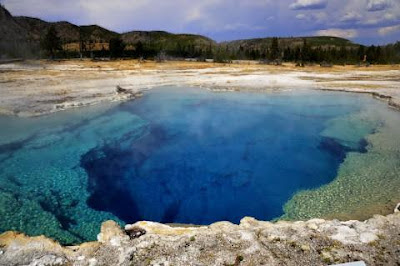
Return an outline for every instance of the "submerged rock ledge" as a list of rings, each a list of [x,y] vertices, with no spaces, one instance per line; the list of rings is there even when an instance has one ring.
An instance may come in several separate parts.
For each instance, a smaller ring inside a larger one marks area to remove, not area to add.
[[[363,260],[369,265],[398,265],[400,261],[400,213],[397,205],[395,213],[387,216],[376,216],[363,222],[353,220],[344,222],[336,220],[329,221],[320,219],[306,221],[286,222],[282,221],[275,223],[259,221],[249,217],[243,218],[239,225],[226,222],[218,222],[209,226],[193,227],[173,227],[158,223],[144,221],[126,226],[124,231],[115,221],[107,221],[102,224],[101,231],[96,242],[84,243],[78,246],[64,246],[44,236],[29,237],[17,232],[6,232],[0,235],[0,265],[125,265],[324,265]]]

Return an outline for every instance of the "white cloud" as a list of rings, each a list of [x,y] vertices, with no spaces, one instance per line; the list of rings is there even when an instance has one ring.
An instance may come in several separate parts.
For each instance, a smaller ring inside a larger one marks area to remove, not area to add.
[[[294,10],[298,10],[317,9],[322,9],[326,7],[327,5],[327,0],[296,0],[296,2],[292,3],[289,7],[290,9]]]
[[[302,14],[297,14],[296,17],[297,19],[302,20],[308,19],[308,18],[305,14],[301,13]]]
[[[220,4],[223,1],[219,0],[202,0],[204,1],[200,1],[197,3],[192,5],[186,9],[185,18],[185,22],[189,22],[209,19],[208,15],[210,15],[206,12],[207,8]]]
[[[367,6],[367,10],[370,11],[381,11],[387,9],[389,6],[390,8],[390,0],[368,0]]]
[[[388,25],[395,23],[399,21],[400,23],[400,14],[390,13],[386,13],[386,14],[378,16],[371,17],[359,22],[360,25],[373,26],[385,25],[390,24]]]
[[[400,13],[394,13],[390,12],[385,14],[384,14],[383,18],[386,20],[390,21],[399,20],[400,20]]]
[[[325,12],[319,12],[315,13],[311,13],[307,14],[301,13],[296,15],[296,19],[300,20],[311,21],[314,23],[324,23],[326,20],[328,16],[327,15]]]
[[[329,36],[345,38],[353,38],[358,37],[358,33],[357,30],[353,29],[327,29],[323,30],[320,30],[314,33],[318,36]]]
[[[395,32],[400,32],[400,25],[394,25],[396,26],[383,27],[378,30],[379,35],[384,36],[391,34]]]
[[[365,20],[360,23],[362,25],[371,26],[375,26],[381,23],[382,21],[382,19],[380,18],[372,18]]]
[[[206,34],[228,30],[258,30],[265,29],[265,19],[276,15],[272,8],[268,8],[269,5],[275,5],[273,0],[253,0],[249,1],[235,0],[204,0],[198,1],[184,0],[81,0],[0,0],[13,14],[39,17],[47,21],[67,20],[75,24],[83,25],[88,24],[96,24],[118,32],[124,32],[132,30],[164,30],[174,32],[194,32]]]
[[[154,0],[73,0],[66,1],[60,0],[0,0],[13,14],[38,17],[51,21],[60,20],[67,20],[76,24],[97,24],[107,28],[121,32],[137,29],[144,30],[156,30],[160,29],[177,32],[185,31],[185,26],[194,21],[198,23],[212,20],[209,16],[207,10],[219,5],[226,0],[205,0],[199,1],[177,0],[162,1]],[[240,0],[235,0],[236,6]],[[213,20],[219,20],[214,17]]]
[[[243,6],[256,7],[264,7],[272,3],[274,1],[272,0],[252,0],[250,1],[242,1],[239,3]]]
[[[118,32],[124,32],[132,30],[164,30],[172,32],[183,32],[203,34],[219,41],[230,39],[234,39],[271,36],[289,36],[315,33],[316,29],[326,29],[319,34],[349,37],[357,35],[357,40],[363,40],[368,38],[380,41],[384,39],[382,34],[388,31],[393,34],[387,34],[386,39],[394,40],[400,38],[400,32],[383,28],[400,24],[400,0],[263,0],[115,0],[0,0],[13,15],[21,15],[37,17],[50,21],[66,20],[79,25],[96,24]],[[375,10],[382,11],[369,12]]]
[[[349,11],[351,12],[348,12],[338,20],[340,20],[340,22],[354,22],[358,21],[363,17],[358,13],[353,11]]]

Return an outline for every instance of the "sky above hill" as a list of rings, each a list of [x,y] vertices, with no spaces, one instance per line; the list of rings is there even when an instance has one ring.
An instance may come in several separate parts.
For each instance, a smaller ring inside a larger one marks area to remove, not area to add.
[[[400,0],[200,0],[62,0],[0,0],[3,5],[14,15],[20,15],[36,17],[49,21],[65,20],[75,24],[96,24],[121,33],[133,30],[163,30],[178,33],[192,33],[205,35],[218,41],[248,38],[273,36],[284,37],[293,36],[326,35],[342,37],[364,44],[383,44],[400,40]]]

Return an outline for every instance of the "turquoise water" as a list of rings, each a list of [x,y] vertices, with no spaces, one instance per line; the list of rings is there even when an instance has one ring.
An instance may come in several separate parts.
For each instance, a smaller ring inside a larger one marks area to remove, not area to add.
[[[365,137],[379,130],[383,123],[374,119],[351,120],[341,119],[359,113],[367,107],[387,112],[385,104],[363,95],[308,91],[280,93],[214,93],[201,89],[179,88],[160,88],[149,91],[140,99],[120,104],[112,104],[67,111],[37,118],[0,117],[0,231],[17,230],[32,235],[44,234],[67,244],[95,239],[102,221],[113,218],[122,224],[143,220],[176,223],[209,224],[216,221],[227,220],[236,223],[245,216],[252,216],[258,219],[271,220],[282,215],[284,205],[297,191],[319,187],[332,181],[336,176],[339,167],[349,152],[366,153],[368,144]],[[327,128],[339,129],[330,134],[326,134]]]

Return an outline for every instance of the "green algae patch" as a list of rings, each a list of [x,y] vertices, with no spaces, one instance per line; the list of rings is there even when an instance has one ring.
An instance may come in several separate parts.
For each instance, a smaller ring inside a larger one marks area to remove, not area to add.
[[[376,214],[386,214],[391,213],[396,203],[400,201],[400,114],[396,111],[382,112],[378,110],[364,110],[359,113],[344,117],[340,120],[328,121],[328,126],[322,135],[335,138],[345,145],[354,145],[357,135],[362,136],[365,132],[373,130],[371,134],[366,137],[368,144],[366,153],[360,153],[352,152],[348,154],[340,167],[336,178],[330,183],[319,188],[310,190],[304,190],[297,193],[285,204],[284,209],[285,214],[278,219],[287,220],[305,220],[314,218],[337,219],[345,220],[352,219],[365,220]]]
[[[106,220],[114,220],[124,224],[117,217],[109,213],[92,209],[87,206],[87,200],[90,194],[87,190],[88,182],[87,173],[78,165],[82,154],[106,142],[112,142],[120,139],[127,134],[137,134],[139,137],[146,128],[146,123],[135,115],[125,112],[119,112],[107,115],[103,115],[95,113],[90,115],[81,115],[76,111],[70,111],[65,118],[49,122],[49,126],[29,133],[36,137],[25,142],[23,131],[20,139],[14,138],[24,143],[20,148],[7,157],[1,158],[2,164],[0,175],[4,177],[0,179],[0,231],[13,230],[23,232],[32,236],[43,235],[56,239],[64,244],[74,244],[89,240],[95,240],[102,222]],[[44,117],[34,120],[39,123],[51,119],[51,117]],[[19,145],[17,141],[12,145]]]

